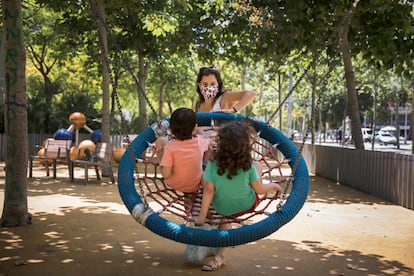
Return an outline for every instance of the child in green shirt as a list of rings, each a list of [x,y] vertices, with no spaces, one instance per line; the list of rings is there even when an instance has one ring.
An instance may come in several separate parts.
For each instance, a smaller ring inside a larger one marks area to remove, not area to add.
[[[254,129],[245,122],[241,122],[231,121],[221,126],[217,134],[217,146],[216,150],[213,154],[213,160],[208,162],[203,175],[203,193],[201,209],[198,217],[194,220],[196,225],[203,225],[211,203],[216,212],[224,216],[239,216],[245,213],[254,211],[259,202],[258,194],[263,194],[272,191],[282,192],[281,186],[275,183],[267,184],[263,184],[260,177],[261,173],[260,164],[255,164],[251,156],[251,139]],[[219,248],[216,255],[205,264],[202,270],[210,271],[220,269],[226,265],[226,261],[224,255],[225,248]],[[231,225],[224,217],[220,223],[219,229],[231,229]]]

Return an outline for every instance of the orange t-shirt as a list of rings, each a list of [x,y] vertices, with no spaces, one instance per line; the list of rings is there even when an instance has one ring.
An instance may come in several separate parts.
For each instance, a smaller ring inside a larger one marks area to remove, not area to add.
[[[182,140],[172,140],[165,145],[164,152],[160,165],[166,167],[172,167],[172,174],[170,177],[165,179],[165,182],[174,189],[183,192],[195,192],[199,187],[203,171],[202,170],[202,164],[204,152],[208,151],[209,141],[201,135],[197,135],[191,139],[180,141]]]

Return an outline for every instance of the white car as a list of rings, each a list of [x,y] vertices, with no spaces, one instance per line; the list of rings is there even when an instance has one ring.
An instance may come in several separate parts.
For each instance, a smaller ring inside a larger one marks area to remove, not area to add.
[[[361,128],[362,133],[364,142],[371,142],[372,136],[373,131],[372,130],[371,128]]]
[[[379,142],[381,146],[382,145],[386,145],[390,144],[395,145],[397,144],[397,140],[395,136],[393,136],[390,132],[386,131],[379,131],[377,135],[375,137],[375,141]]]

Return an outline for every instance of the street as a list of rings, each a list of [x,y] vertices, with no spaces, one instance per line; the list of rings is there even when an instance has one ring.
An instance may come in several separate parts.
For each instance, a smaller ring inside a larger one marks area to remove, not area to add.
[[[380,145],[379,143],[375,143],[374,146],[374,150],[377,151],[385,151],[389,152],[389,151],[402,153],[403,154],[412,154],[412,141],[407,141],[405,144],[404,141],[400,141],[400,147],[398,150],[397,146],[391,145]],[[321,145],[332,146],[348,148],[355,148],[353,144],[347,143],[342,144],[335,141],[334,140],[326,139],[324,142],[319,140],[315,141],[316,146],[317,145]],[[364,145],[365,150],[372,150],[372,143],[370,142],[365,142]],[[297,142],[301,143],[303,141],[295,140],[295,142]],[[309,138],[306,142],[306,143],[310,143],[310,139]]]

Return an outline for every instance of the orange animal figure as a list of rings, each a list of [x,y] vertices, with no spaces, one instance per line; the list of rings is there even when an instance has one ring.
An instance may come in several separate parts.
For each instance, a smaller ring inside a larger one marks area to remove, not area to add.
[[[77,146],[76,146],[72,146],[70,150],[70,160],[75,160],[80,158],[78,158],[79,152],[78,152],[79,150]]]
[[[93,141],[89,140],[83,140],[78,146],[78,150],[79,154],[78,159],[85,159],[86,156],[85,151],[87,148],[92,156],[96,147],[95,143]]]
[[[52,164],[52,160],[43,160],[39,159],[39,161],[42,165],[47,166],[45,165],[50,165]],[[38,151],[37,156],[44,156],[45,154],[45,148],[43,147]]]
[[[120,147],[116,148],[113,152],[113,155],[112,155],[114,162],[115,160],[118,164],[120,161],[120,160],[122,157],[126,149],[122,147]]]
[[[84,114],[80,112],[73,112],[69,117],[69,121],[75,125],[75,128],[79,130],[80,129],[84,127],[86,123],[86,118]]]

